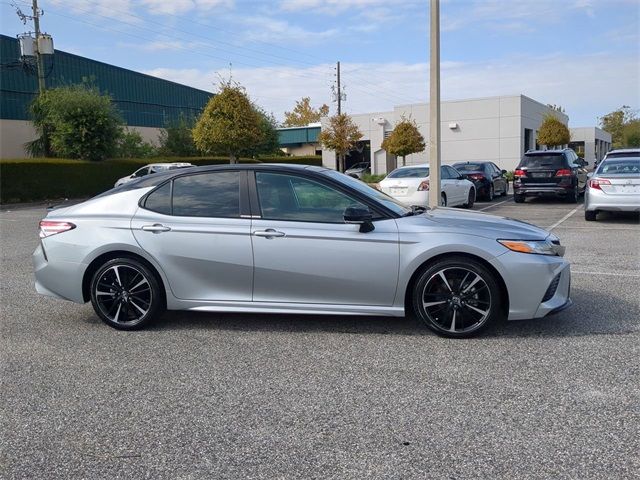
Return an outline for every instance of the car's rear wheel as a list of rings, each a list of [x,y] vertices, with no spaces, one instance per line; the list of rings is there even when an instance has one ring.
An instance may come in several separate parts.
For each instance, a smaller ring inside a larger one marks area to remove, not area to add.
[[[495,191],[493,183],[492,182],[489,186],[485,199],[489,201],[493,201],[495,197]]]
[[[579,191],[577,186],[575,186],[572,190],[567,193],[566,200],[569,203],[577,203],[579,199]]]
[[[509,183],[507,182],[505,182],[505,185],[503,191],[501,192],[501,196],[506,196],[508,193],[509,187]]]
[[[417,315],[428,327],[439,335],[455,338],[469,337],[479,333],[502,315],[502,295],[497,281],[493,273],[477,261],[466,257],[450,257],[438,261],[424,270],[416,281],[413,292],[413,307]]]
[[[596,221],[597,219],[597,211],[589,211],[585,210],[585,220],[588,221]]]
[[[470,188],[467,201],[463,206],[463,207],[468,209],[472,208],[475,202],[476,195],[475,190],[474,188]]]
[[[443,193],[441,193],[440,202],[440,206],[445,207],[447,206],[447,199],[445,194]]]
[[[97,315],[106,323],[115,328],[123,330],[132,330],[141,328],[160,315],[164,309],[164,300],[160,284],[155,275],[149,268],[140,261],[130,258],[117,258],[108,261],[95,272],[91,282],[91,301]]]
[[[515,194],[514,192],[514,202],[517,203],[524,203],[525,199],[525,196],[522,194]]]

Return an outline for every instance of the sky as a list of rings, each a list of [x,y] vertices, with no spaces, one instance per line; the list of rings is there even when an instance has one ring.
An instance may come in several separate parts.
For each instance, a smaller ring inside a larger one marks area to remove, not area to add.
[[[326,103],[335,111],[330,90],[336,79],[336,60],[341,62],[341,77],[347,98],[342,109],[348,113],[387,111],[398,105],[427,101],[429,89],[429,0],[40,0],[42,31],[53,35],[55,48],[213,92],[217,90],[221,78],[229,78],[241,83],[255,102],[281,120],[302,96],[310,96],[314,105]],[[570,119],[570,126],[596,126],[599,117],[624,105],[640,109],[640,0],[441,0],[441,100],[465,99],[487,96],[523,94],[541,102],[563,106]],[[31,1],[2,0],[0,9],[1,33],[12,36],[28,30],[15,14],[12,1],[27,13]]]

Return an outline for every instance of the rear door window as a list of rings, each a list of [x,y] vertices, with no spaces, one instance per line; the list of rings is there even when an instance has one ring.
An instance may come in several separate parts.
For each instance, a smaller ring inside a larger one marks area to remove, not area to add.
[[[240,178],[238,170],[228,172],[220,172],[192,175],[176,178],[173,182],[173,215],[180,216],[209,217],[236,218],[240,216]]]

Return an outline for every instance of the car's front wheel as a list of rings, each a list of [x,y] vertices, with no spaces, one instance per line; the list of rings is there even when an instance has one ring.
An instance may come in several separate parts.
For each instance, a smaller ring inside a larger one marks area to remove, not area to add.
[[[132,258],[117,258],[108,261],[97,270],[93,276],[91,283],[91,301],[96,314],[106,323],[115,328],[123,330],[132,330],[140,328],[159,316],[164,309],[164,299],[160,285],[154,273],[144,263]]]
[[[463,206],[463,207],[468,209],[472,208],[475,202],[476,196],[475,190],[474,188],[470,188],[468,195],[467,201]]]
[[[597,211],[591,211],[585,210],[585,220],[588,221],[596,221],[597,219]]]
[[[469,337],[478,334],[491,323],[499,319],[502,314],[502,297],[500,288],[494,274],[478,261],[465,257],[450,257],[439,260],[424,270],[415,283],[413,291],[413,307],[418,317],[432,330],[442,336],[457,338]]]

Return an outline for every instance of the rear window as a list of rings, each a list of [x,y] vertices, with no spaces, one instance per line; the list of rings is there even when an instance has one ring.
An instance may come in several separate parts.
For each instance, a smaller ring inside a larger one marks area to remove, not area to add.
[[[520,163],[519,168],[525,167],[528,168],[561,168],[566,166],[566,162],[562,154],[558,154],[556,155],[531,155],[529,156],[525,155],[522,159]]]
[[[466,164],[454,164],[453,167],[457,170],[461,172],[468,171],[478,171],[478,170],[482,171],[483,170],[483,166],[484,165],[480,164],[464,163]]]
[[[429,176],[429,168],[421,167],[419,168],[405,168],[397,169],[391,172],[386,178],[423,178]]]
[[[632,152],[610,152],[606,154],[607,159],[616,158],[622,158],[629,157],[640,158],[640,151],[634,152],[636,151]]]
[[[640,174],[640,158],[636,159],[630,159],[610,160],[609,158],[601,164],[598,170],[598,174],[615,175],[636,174]]]

